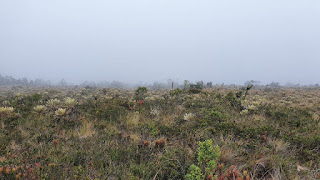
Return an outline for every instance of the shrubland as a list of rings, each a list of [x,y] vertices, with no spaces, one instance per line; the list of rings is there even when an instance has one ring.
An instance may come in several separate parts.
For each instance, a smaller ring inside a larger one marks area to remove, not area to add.
[[[257,89],[247,86],[243,88],[221,87],[204,88],[197,85],[188,88],[167,90],[149,90],[143,86],[133,90],[127,89],[81,88],[75,87],[0,87],[0,179],[172,179],[320,179],[320,88],[261,88]]]

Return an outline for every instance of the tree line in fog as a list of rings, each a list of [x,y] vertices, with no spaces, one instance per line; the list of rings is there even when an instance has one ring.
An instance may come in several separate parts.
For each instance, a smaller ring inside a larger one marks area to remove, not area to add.
[[[231,84],[227,85],[223,84],[215,84],[212,82],[206,82],[202,81],[192,82],[185,80],[183,82],[179,82],[171,79],[169,79],[165,82],[161,82],[145,83],[142,82],[138,83],[126,83],[118,81],[110,81],[112,82],[104,81],[97,82],[91,81],[85,81],[79,84],[70,83],[63,79],[58,82],[54,83],[48,80],[44,80],[39,78],[33,80],[29,80],[26,78],[15,78],[11,76],[5,76],[0,74],[0,86],[40,86],[38,87],[45,86],[69,86],[92,87],[116,88],[135,88],[141,86],[145,86],[151,89],[165,89],[182,88],[180,89],[186,88],[186,86],[194,85],[202,88],[207,87],[205,88],[218,87],[236,87],[240,85]],[[245,82],[244,85],[246,86],[251,83],[255,87],[270,87],[274,88],[285,87],[319,87],[319,84],[302,85],[289,83],[285,84],[281,84],[278,82],[272,82],[268,84],[262,84],[258,81],[251,80]]]

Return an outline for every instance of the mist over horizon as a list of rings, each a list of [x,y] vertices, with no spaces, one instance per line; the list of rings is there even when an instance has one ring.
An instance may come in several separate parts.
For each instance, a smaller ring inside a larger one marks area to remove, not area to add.
[[[320,1],[315,0],[297,1],[288,0],[272,1],[263,1],[245,0],[240,2],[234,1],[170,1],[166,0],[162,1],[99,1],[44,1],[37,0],[33,1],[0,1],[0,74],[4,76],[12,76],[16,78],[40,79],[58,82],[63,79],[70,83],[79,84],[85,81],[104,82],[118,81],[128,83],[140,83],[165,82],[169,79],[182,82],[188,80],[193,82],[200,81],[231,84],[242,84],[249,80],[257,80],[264,84],[273,82],[301,84],[318,84],[320,75],[319,67],[320,63]]]

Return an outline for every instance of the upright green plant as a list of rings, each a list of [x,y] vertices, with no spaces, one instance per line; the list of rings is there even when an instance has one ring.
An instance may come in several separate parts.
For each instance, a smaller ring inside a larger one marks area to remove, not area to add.
[[[233,106],[239,108],[240,112],[243,110],[247,109],[245,108],[247,107],[243,106],[243,100],[244,102],[250,90],[252,89],[253,85],[249,84],[249,85],[246,86],[248,87],[243,88],[234,94],[231,90],[225,97],[230,103]],[[243,92],[243,91],[245,91],[244,95]]]
[[[217,162],[221,154],[220,148],[218,145],[214,146],[213,145],[213,141],[211,139],[201,142],[199,142],[199,146],[197,150],[198,152],[198,156],[197,158],[198,162],[198,166],[194,165],[194,164],[190,166],[189,171],[189,173],[184,177],[188,180],[195,180],[202,179],[207,176],[213,174],[216,168]]]
[[[178,88],[175,89],[170,91],[170,96],[176,96],[183,93],[183,90],[182,90]]]
[[[245,89],[245,93],[243,97],[242,93],[243,95],[242,91],[239,91],[237,94],[237,96],[239,100],[239,106],[240,112],[243,110],[247,109],[245,108],[247,107],[243,106],[242,102],[246,99],[247,96],[249,91],[253,86],[252,84],[248,84],[246,88]]]
[[[146,87],[138,87],[135,92],[135,99],[136,101],[141,100],[143,100],[145,93],[148,91]]]

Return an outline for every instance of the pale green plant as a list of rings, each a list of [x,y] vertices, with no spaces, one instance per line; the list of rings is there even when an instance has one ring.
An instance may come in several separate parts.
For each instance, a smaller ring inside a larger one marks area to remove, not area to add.
[[[0,107],[0,113],[7,114],[12,114],[14,110],[14,108],[12,107]]]
[[[243,115],[247,115],[249,113],[248,109],[245,109],[241,111],[240,114]]]
[[[45,112],[46,108],[44,105],[39,105],[33,108],[33,109],[35,112],[40,114]]]
[[[67,113],[66,109],[62,108],[59,108],[59,109],[55,111],[55,115],[60,116],[65,116]]]
[[[160,111],[157,109],[151,109],[150,114],[150,115],[155,116],[159,116],[160,115]]]
[[[257,107],[254,105],[249,105],[248,104],[247,109],[252,111],[257,110]]]
[[[55,109],[59,106],[60,102],[60,100],[56,99],[51,99],[45,104],[50,108]]]
[[[193,119],[194,118],[194,114],[192,113],[186,113],[183,118],[184,120],[189,121]]]
[[[76,104],[77,103],[75,99],[68,97],[65,99],[65,104],[67,107],[68,108],[73,108]]]
[[[7,107],[0,107],[0,113],[5,113],[6,109],[5,108]]]

